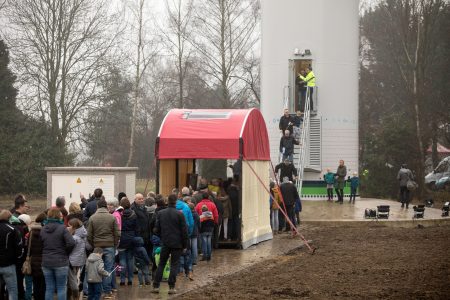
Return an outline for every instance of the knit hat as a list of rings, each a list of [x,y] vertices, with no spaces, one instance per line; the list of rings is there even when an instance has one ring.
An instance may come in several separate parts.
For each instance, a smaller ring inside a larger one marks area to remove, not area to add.
[[[31,217],[29,215],[25,214],[22,214],[18,216],[18,219],[22,221],[27,225],[30,225],[31,223]]]

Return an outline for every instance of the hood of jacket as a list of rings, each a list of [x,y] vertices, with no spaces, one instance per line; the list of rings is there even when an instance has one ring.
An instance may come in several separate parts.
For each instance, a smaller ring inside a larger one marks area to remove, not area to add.
[[[77,229],[76,230],[74,234],[74,235],[79,237],[83,239],[85,239],[87,236],[87,231],[83,225],[82,227],[81,227]]]
[[[129,219],[135,216],[135,212],[131,209],[125,209],[122,213],[122,218],[127,219]]]
[[[133,243],[135,247],[142,247],[144,246],[144,242],[142,237],[136,237],[133,239]]]
[[[202,216],[205,218],[213,218],[213,215],[211,211],[204,211],[203,213],[202,211]]]
[[[51,222],[47,224],[42,228],[44,229],[41,229],[47,233],[52,233],[56,231],[56,229],[58,229],[61,225],[63,226],[62,224],[54,222]]]
[[[94,253],[91,253],[88,258],[88,261],[92,263],[97,261],[100,260],[101,260],[101,256],[98,255]]]

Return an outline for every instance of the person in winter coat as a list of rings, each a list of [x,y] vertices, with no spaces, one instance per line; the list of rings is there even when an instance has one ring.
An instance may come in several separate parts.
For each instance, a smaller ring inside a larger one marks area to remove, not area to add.
[[[95,214],[90,217],[87,230],[88,234],[87,240],[91,246],[103,248],[103,258],[105,265],[105,270],[109,272],[113,272],[115,259],[115,251],[120,239],[120,232],[115,218],[107,211],[107,205],[106,200],[102,199],[97,202],[97,210]],[[112,296],[112,285],[111,278],[108,277],[103,279],[102,287],[105,294],[104,299],[110,299]]]
[[[150,222],[150,229],[152,233],[153,233],[158,213],[162,210],[163,210],[167,207],[166,204],[164,197],[161,195],[157,195],[155,199],[156,203],[156,208]],[[155,243],[152,242],[152,255],[150,256],[152,263],[152,274],[153,278],[156,273],[157,267],[158,267],[155,261],[154,251]],[[155,240],[158,239],[159,241],[159,237],[155,236]],[[153,240],[153,236],[152,234],[152,238]]]
[[[83,221],[85,224],[86,226],[86,223],[92,215],[94,215],[97,209],[97,202],[102,199],[103,193],[102,189],[98,188],[94,190],[94,194],[92,198],[87,203],[83,213]]]
[[[194,222],[194,226],[193,231],[190,237],[191,253],[191,257],[192,265],[196,265],[197,264],[198,252],[198,240],[200,225],[200,221],[198,213],[195,210],[195,206],[193,203],[189,203],[189,206],[191,210],[193,216]]]
[[[118,230],[121,231],[122,223],[122,214],[123,208],[119,206],[119,202],[116,198],[112,197],[113,198],[107,199],[107,208],[110,214],[112,214],[114,217],[118,226]],[[116,272],[117,271],[113,270],[111,276],[107,278],[111,278],[111,286],[112,290],[117,290],[116,281]]]
[[[16,275],[17,279],[18,299],[22,299],[26,297],[24,285],[24,275],[21,270],[26,257],[25,250],[22,255],[16,259]],[[18,215],[16,211],[16,215],[11,216],[9,221],[12,226],[17,229],[22,240],[22,244],[25,248],[26,242],[26,238],[29,233],[29,229],[26,223],[20,219],[23,214],[29,218],[28,214],[22,213]]]
[[[75,246],[75,240],[64,225],[63,217],[59,209],[53,206],[48,212],[44,227],[42,228],[40,236],[42,243],[42,268],[45,280],[46,287],[45,300],[53,300],[53,295],[56,289],[57,292],[58,300],[65,300],[67,295],[67,280],[69,269],[69,254]]]
[[[232,210],[231,225],[229,229],[231,233],[231,239],[234,240],[238,239],[240,236],[240,227],[241,225],[240,220],[239,199],[240,195],[239,188],[239,183],[238,181],[233,179],[227,189],[227,193],[230,199],[231,203]]]
[[[397,176],[397,180],[399,181],[400,188],[400,192],[401,208],[404,208],[406,203],[406,209],[408,209],[410,200],[410,192],[407,187],[407,185],[408,181],[413,180],[414,180],[414,177],[410,169],[408,169],[406,164],[403,164],[400,169]]]
[[[283,133],[287,130],[289,130],[291,132],[293,132],[293,128],[294,122],[293,117],[290,116],[289,111],[290,110],[286,109],[285,108],[283,116],[280,119],[279,124],[279,128],[282,133]]]
[[[150,227],[151,216],[149,211],[145,205],[145,200],[143,195],[138,192],[135,196],[135,200],[131,207],[131,208],[135,213],[137,217],[137,232],[138,236],[142,237],[144,241],[144,246],[148,254],[151,254],[152,250],[152,245],[150,241],[151,236]]]
[[[284,203],[286,207],[286,212],[292,224],[295,225],[295,202],[298,197],[299,199],[298,191],[296,187],[293,183],[289,181],[287,177],[283,178],[283,182],[280,186],[280,190]],[[287,223],[285,231],[289,231],[289,227]],[[292,231],[295,228],[291,228]]]
[[[189,240],[186,222],[183,214],[176,209],[177,195],[171,194],[168,198],[168,207],[165,209],[158,212],[154,230],[154,234],[160,237],[163,245],[161,249],[160,259],[153,284],[153,293],[159,293],[159,286],[163,275],[163,271],[170,256],[171,261],[170,266],[170,273],[168,281],[169,287],[169,294],[173,294],[176,293],[175,287],[176,279],[178,272],[180,257],[183,252],[187,251]]]
[[[189,237],[192,233],[194,225],[194,221],[193,218],[192,213],[189,207],[180,197],[182,197],[182,193],[178,193],[178,199],[176,203],[176,209],[183,213],[188,229],[188,235]],[[191,276],[188,278],[192,279],[192,267],[190,247],[188,247],[186,251],[180,256],[180,271],[181,273],[184,269],[186,273],[186,276]]]
[[[150,285],[150,277],[149,270],[150,260],[146,250],[144,247],[144,243],[142,237],[134,237],[134,246],[133,253],[134,257],[135,265],[138,271],[139,288],[144,285]]]
[[[271,216],[271,223],[273,234],[280,233],[279,229],[279,208],[282,204],[280,194],[278,187],[276,187],[274,182],[270,182],[270,192],[272,197],[270,198]],[[274,201],[276,201],[276,205]]]
[[[350,198],[349,202],[354,204],[355,202],[356,195],[358,186],[359,186],[359,180],[358,173],[354,171],[353,176],[350,180],[350,184],[351,190]]]
[[[131,205],[129,199],[125,197],[123,197],[119,204],[124,208],[122,215],[122,226],[121,237],[119,245],[119,253],[120,265],[122,266],[122,270],[120,274],[120,284],[121,286],[125,285],[125,280],[128,274],[128,285],[132,285],[133,274],[134,270],[133,255],[134,241],[137,235],[137,218],[135,212],[131,209]]]
[[[7,210],[0,210],[0,249],[2,249],[0,252],[0,275],[5,283],[8,290],[10,300],[17,300],[18,298],[17,280],[15,263],[18,257],[22,256],[23,250],[22,240],[19,231],[9,224],[9,220],[12,214]]]
[[[229,240],[228,229],[228,223],[229,219],[232,215],[232,211],[231,202],[229,197],[226,192],[223,188],[221,188],[220,193],[218,197],[218,199],[221,203],[223,207],[222,223],[223,229],[223,236],[224,240]],[[219,229],[219,233],[220,235],[220,231]]]
[[[37,216],[35,220],[35,224],[31,226],[30,236],[29,243],[31,243],[30,248],[30,255],[31,273],[33,280],[33,295],[35,300],[45,300],[45,291],[46,289],[44,276],[42,270],[42,242],[40,237],[42,228],[47,217],[47,214],[44,212]]]
[[[335,182],[335,174],[330,171],[330,169],[327,169],[327,173],[324,176],[324,180],[326,184],[328,199],[327,201],[333,201],[333,190]]]
[[[301,135],[301,126],[303,122],[303,114],[301,111],[297,111],[296,114],[293,119],[294,126],[293,128],[294,134],[294,138],[298,140],[300,139]]]
[[[193,229],[194,223],[192,213],[188,206],[182,199],[178,199],[176,203],[176,209],[182,212],[185,218],[187,226],[188,226],[188,234],[191,235]]]
[[[68,291],[69,299],[74,300],[79,300],[78,279],[78,274],[81,267],[84,266],[86,259],[86,242],[87,232],[81,221],[77,218],[74,218],[69,221],[68,226],[69,224],[68,230],[72,235],[75,241],[75,245],[72,251],[69,256],[69,260],[70,264],[69,266],[68,283]]]
[[[281,163],[275,166],[275,173],[277,176],[280,170],[279,178],[282,180],[284,177],[288,177],[290,181],[295,182],[293,181],[298,179],[298,174],[297,170],[294,165],[289,159],[285,159],[284,162]]]
[[[116,220],[118,226],[118,230],[120,231],[122,226],[122,218],[121,213],[122,215],[123,208],[119,208],[119,202],[116,198],[112,197],[114,198],[107,199],[107,208],[110,214],[112,214]]]
[[[212,213],[215,225],[216,224],[218,224],[219,216],[219,214],[216,206],[213,201],[212,202],[209,198],[209,194],[208,192],[204,192],[202,193],[202,197],[203,199],[196,205],[195,209],[199,216],[201,215],[203,211],[202,210],[203,205],[206,205],[209,211]]]
[[[20,214],[18,217],[19,220],[24,223],[27,227],[26,229],[28,232],[25,237],[25,243],[23,259],[24,259],[25,261],[29,245],[30,235],[30,233],[31,217],[27,214]],[[23,275],[24,277],[25,286],[24,297],[25,300],[30,300],[32,299],[33,287],[32,275],[30,274],[23,274],[22,270],[23,264],[22,265],[20,270],[19,270]]]
[[[280,149],[280,153],[282,153],[282,157],[283,161],[287,159],[292,162],[293,161],[294,145],[299,145],[299,141],[294,138],[291,134],[289,130],[286,130],[280,140],[280,144],[279,149]]]
[[[214,228],[215,223],[213,214],[208,208],[206,204],[201,206],[202,213],[200,216],[200,234],[202,241],[202,261],[210,261],[212,253],[211,240],[212,235]]]
[[[347,174],[347,169],[345,165],[344,164],[344,160],[340,160],[339,163],[335,176],[337,176],[335,190],[338,197],[338,200],[335,202],[338,203],[343,204],[344,194],[344,189],[346,180],[345,178]]]
[[[111,275],[104,269],[104,264],[102,258],[103,253],[103,249],[99,247],[96,247],[93,252],[88,258],[86,264],[86,273],[88,285],[88,300],[100,300],[102,292],[102,283],[104,280],[104,278]]]

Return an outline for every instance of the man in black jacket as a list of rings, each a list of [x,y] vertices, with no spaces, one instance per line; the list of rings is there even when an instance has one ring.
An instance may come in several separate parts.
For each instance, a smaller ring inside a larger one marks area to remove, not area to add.
[[[0,212],[0,249],[2,249],[0,252],[0,275],[5,283],[9,294],[9,299],[18,299],[18,291],[15,262],[22,254],[23,247],[22,246],[22,241],[18,232],[15,228],[8,223],[11,213],[5,209]]]
[[[134,202],[131,206],[131,208],[135,213],[137,217],[137,226],[136,230],[138,236],[142,237],[144,241],[144,247],[146,250],[149,257],[152,255],[152,245],[150,241],[151,239],[151,233],[150,228],[151,218],[150,213],[148,209],[145,205],[145,200],[143,194],[137,192]]]
[[[87,203],[83,213],[83,222],[86,224],[90,217],[96,212],[97,208],[97,203],[102,197],[103,193],[102,189],[98,188],[94,190],[94,197],[90,199],[88,203]]]
[[[299,141],[294,138],[289,130],[286,130],[284,135],[281,137],[280,142],[280,151],[283,155],[283,160],[287,159],[292,162],[293,161],[294,145],[294,144],[299,145]]]
[[[295,225],[295,209],[294,211],[295,203],[296,199],[299,198],[298,190],[297,189],[295,185],[291,182],[289,180],[287,177],[283,177],[283,182],[280,186],[281,194],[286,207],[286,212],[291,222]],[[289,231],[288,221],[287,223],[286,221],[286,231]]]
[[[290,116],[288,108],[284,110],[284,115],[280,118],[279,125],[280,132],[281,131],[284,135],[285,130],[289,130],[291,134],[293,132],[294,118]]]
[[[290,182],[291,180],[293,183],[295,179],[296,180],[298,175],[297,170],[294,165],[295,164],[291,163],[289,159],[285,159],[283,163],[278,164],[275,168],[275,174],[279,175],[278,174],[279,170],[281,170],[279,176],[280,179],[283,179],[284,177],[288,177]]]
[[[178,273],[180,257],[182,253],[186,251],[189,243],[188,231],[184,215],[176,209],[177,195],[171,194],[168,198],[168,207],[158,212],[154,229],[153,230],[154,234],[160,237],[163,245],[161,249],[160,260],[153,283],[153,293],[159,293],[159,288],[163,273],[167,261],[171,256],[170,273],[168,281],[169,287],[169,294],[174,294],[176,293],[175,289],[176,277]]]

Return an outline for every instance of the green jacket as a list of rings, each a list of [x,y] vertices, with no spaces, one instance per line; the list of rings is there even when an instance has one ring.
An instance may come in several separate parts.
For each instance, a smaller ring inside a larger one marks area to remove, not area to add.
[[[314,71],[310,71],[305,77],[301,75],[299,75],[299,78],[305,82],[307,87],[315,87],[315,76],[313,72]]]
[[[345,164],[344,166],[340,166],[337,168],[336,175],[338,176],[337,181],[340,182],[345,182],[345,177],[347,174],[347,170]]]
[[[335,174],[331,172],[329,172],[324,175],[324,181],[328,184],[334,184],[335,182]]]
[[[88,223],[88,234],[87,239],[90,244],[94,247],[99,247],[104,248],[117,246],[120,238],[120,233],[117,222],[114,216],[108,212],[107,208],[98,208],[95,214],[90,217]]]

